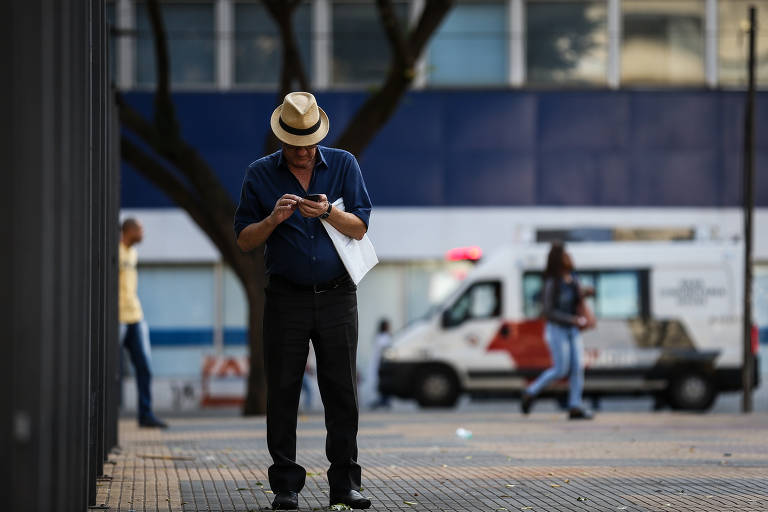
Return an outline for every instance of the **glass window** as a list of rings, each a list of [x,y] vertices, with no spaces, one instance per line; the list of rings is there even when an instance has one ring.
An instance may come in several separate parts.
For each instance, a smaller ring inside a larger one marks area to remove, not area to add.
[[[332,82],[337,85],[380,83],[385,77],[390,65],[390,49],[378,15],[378,10],[373,2],[335,1],[332,7]],[[397,15],[401,21],[403,30],[407,28],[408,12],[408,3],[404,1],[394,3]]]
[[[497,295],[497,287],[492,284],[484,285],[473,287],[470,314],[472,318],[486,318],[494,316],[498,314],[498,307],[499,303]]]
[[[607,271],[603,272],[588,271],[577,273],[579,283],[582,288],[593,288],[596,296],[587,298],[587,304],[597,317],[604,318],[628,318],[641,316],[641,289],[639,272],[634,271],[618,272]],[[525,272],[523,279],[523,306],[525,318],[538,318],[541,314],[541,304],[542,272]]]
[[[705,81],[704,61],[705,43],[704,38],[705,16],[705,0],[623,0],[622,5],[623,29],[623,41],[621,55],[621,81],[626,84],[701,84]]]
[[[617,272],[613,273],[603,273],[599,275],[596,288],[596,315],[600,317],[625,318],[636,317],[640,315],[640,288],[639,277],[636,272]]]
[[[428,61],[429,83],[436,85],[487,85],[508,83],[508,53],[507,2],[496,1],[458,4],[451,10],[431,42],[429,49]]]
[[[170,64],[170,77],[172,85],[213,85],[215,81],[214,64],[214,51],[215,45],[213,4],[209,2],[203,3],[163,3],[161,8],[167,36]],[[154,44],[147,7],[143,2],[136,5],[137,34],[136,80],[139,85],[154,85],[156,78]]]
[[[541,314],[541,307],[542,299],[541,295],[542,287],[542,275],[539,273],[525,273],[523,280],[523,294],[524,314],[525,318],[538,318]]]
[[[758,325],[760,340],[763,343],[768,343],[768,265],[756,265],[754,271],[753,291],[754,303],[754,322]]]
[[[240,84],[277,85],[279,80],[282,63],[282,46],[278,28],[262,3],[251,3],[239,2],[235,6],[235,83]],[[302,64],[308,78],[311,76],[311,5],[307,3],[301,5],[294,11],[293,26],[298,43]]]
[[[501,286],[499,282],[481,282],[472,285],[466,290],[446,312],[444,316],[444,327],[450,327],[457,326],[468,320],[490,318],[500,316],[501,312]]]
[[[106,5],[106,13],[108,41],[108,57],[109,77],[113,82],[116,81],[116,50],[119,38],[114,35],[117,28],[116,15],[116,10],[113,2],[108,2]]]
[[[240,281],[231,269],[225,267],[223,274],[222,292],[223,326],[223,339],[225,344],[247,344],[248,312],[248,304],[244,289]]]
[[[581,84],[606,83],[608,45],[607,40],[607,8],[605,0],[593,1],[564,1],[531,1],[526,4],[526,57],[527,79],[530,84]]]
[[[214,324],[214,273],[211,265],[140,265],[139,270],[138,292],[146,320],[151,328],[174,328],[178,329],[201,328],[212,328]]]
[[[577,272],[577,277],[579,284],[583,290],[591,288],[592,290],[596,290],[596,282],[598,278],[598,274],[591,272]],[[596,314],[595,297],[587,297],[586,300],[587,305],[592,312]]]
[[[768,0],[721,0],[719,4],[719,80],[721,84],[725,85],[746,87],[747,83],[747,73],[749,13],[749,6],[754,5],[757,9],[757,21],[758,31],[756,39],[756,84],[768,85]]]

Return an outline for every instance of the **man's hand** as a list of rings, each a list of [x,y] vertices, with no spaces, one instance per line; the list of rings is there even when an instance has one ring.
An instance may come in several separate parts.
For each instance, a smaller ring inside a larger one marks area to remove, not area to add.
[[[277,202],[270,216],[273,220],[275,224],[280,224],[292,215],[297,208],[302,199],[298,196],[291,194],[284,194]]]
[[[250,251],[263,244],[280,223],[289,218],[298,207],[301,197],[291,194],[286,194],[279,198],[275,205],[271,214],[260,222],[253,223],[244,228],[240,233],[237,240],[238,247],[242,250],[246,252]]]
[[[312,201],[305,198],[299,198],[298,205],[299,210],[302,216],[309,218],[315,218],[325,213],[328,209],[328,201],[326,195],[320,193],[321,199],[320,201]]]

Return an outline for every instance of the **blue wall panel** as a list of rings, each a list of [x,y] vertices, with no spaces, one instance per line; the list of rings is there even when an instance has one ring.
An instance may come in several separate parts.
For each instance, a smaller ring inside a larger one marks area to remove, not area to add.
[[[598,204],[600,193],[600,177],[598,165],[598,153],[589,151],[565,150],[555,153],[545,153],[540,156],[536,173],[539,184],[538,197],[541,203],[571,206],[586,206]]]
[[[506,150],[478,150],[458,152],[446,161],[444,173],[445,177],[443,205],[454,205],[487,206],[492,205],[533,205],[536,197],[535,190],[534,160],[530,154]]]
[[[362,157],[361,164],[375,206],[668,206],[720,207],[738,205],[741,197],[741,158],[744,93],[709,91],[471,91],[411,91]],[[274,93],[179,93],[174,95],[184,135],[215,168],[233,197],[237,198],[246,166],[261,156],[269,117],[275,105]],[[330,117],[331,129],[326,143],[332,144],[366,96],[364,92],[329,92],[316,95]],[[127,166],[123,174],[123,207],[167,207],[173,204]],[[768,207],[768,137],[758,136],[756,204]],[[144,113],[151,111],[152,93],[128,93],[127,99]],[[768,93],[758,94],[758,130],[768,128]]]
[[[538,151],[544,154],[555,154],[563,150],[580,150],[603,151],[627,148],[629,143],[630,117],[630,105],[629,98],[626,94],[614,92],[572,92],[568,93],[540,93],[537,98],[538,124],[536,147]]]

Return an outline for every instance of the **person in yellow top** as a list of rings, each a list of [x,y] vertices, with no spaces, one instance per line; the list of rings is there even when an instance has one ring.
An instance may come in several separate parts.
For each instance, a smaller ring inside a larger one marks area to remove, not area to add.
[[[157,418],[152,411],[151,398],[151,379],[149,334],[137,292],[138,281],[137,264],[137,252],[134,246],[143,240],[143,228],[140,222],[132,217],[123,221],[121,228],[121,238],[119,246],[119,316],[121,344],[128,350],[135,373],[138,391],[138,422],[141,427],[150,427],[167,428],[166,424]]]

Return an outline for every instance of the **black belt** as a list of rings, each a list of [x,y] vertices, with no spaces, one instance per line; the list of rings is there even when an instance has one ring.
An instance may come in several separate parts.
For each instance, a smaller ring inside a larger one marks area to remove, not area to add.
[[[311,292],[317,294],[329,291],[338,288],[343,285],[351,283],[351,279],[348,274],[345,274],[329,281],[323,283],[311,284],[303,284],[295,283],[279,275],[269,275],[269,285],[272,286],[274,284],[281,287],[290,289],[294,291]]]

